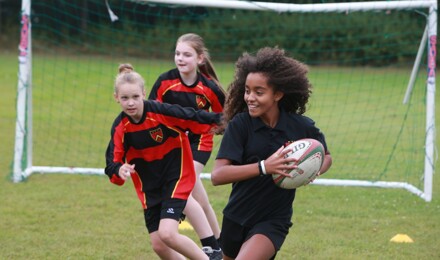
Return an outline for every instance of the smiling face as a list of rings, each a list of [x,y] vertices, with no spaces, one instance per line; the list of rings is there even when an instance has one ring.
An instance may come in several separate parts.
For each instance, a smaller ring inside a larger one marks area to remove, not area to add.
[[[122,110],[136,122],[140,122],[143,112],[143,101],[145,98],[146,94],[143,88],[137,84],[131,83],[124,83],[119,85],[116,92],[114,96],[116,100],[121,106]]]
[[[174,56],[175,63],[180,73],[186,75],[190,75],[195,74],[197,73],[198,65],[199,64],[203,61],[203,55],[198,55],[195,49],[187,42],[178,42],[176,46],[175,53],[175,58]]]
[[[269,86],[267,82],[267,77],[262,73],[249,73],[246,78],[244,99],[248,107],[249,113],[251,117],[260,117],[267,125],[272,126],[273,124],[278,118],[279,113],[278,102],[283,96],[283,93],[278,91],[274,92],[273,87]]]

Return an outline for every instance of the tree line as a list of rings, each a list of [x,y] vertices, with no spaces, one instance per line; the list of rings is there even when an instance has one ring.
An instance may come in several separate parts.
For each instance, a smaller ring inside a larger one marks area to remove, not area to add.
[[[140,4],[129,1],[108,1],[111,10],[119,17],[118,21],[111,22],[105,0],[84,0],[78,1],[56,0],[33,0],[32,5],[32,24],[34,40],[43,45],[56,46],[66,44],[86,53],[115,51],[119,49],[133,55],[144,55],[145,51],[141,46],[136,47],[136,42],[141,41],[143,46],[161,46],[165,51],[154,53],[159,58],[168,54],[174,45],[176,36],[189,31],[201,34],[207,43],[215,59],[233,60],[245,50],[255,50],[263,46],[277,45],[292,51],[298,59],[311,63],[321,63],[326,60],[341,65],[369,65],[380,66],[413,61],[426,23],[426,10],[365,12],[349,13],[278,13],[271,11],[248,11],[213,8],[178,6],[168,6],[157,4]],[[1,28],[19,26],[19,11],[16,15],[0,16]],[[1,13],[5,13],[4,9],[17,10],[19,1],[5,0],[0,1]],[[308,0],[294,3],[315,3],[322,2]],[[287,3],[295,1],[278,0],[269,2],[282,2]],[[130,46],[130,50],[124,50],[125,46]]]

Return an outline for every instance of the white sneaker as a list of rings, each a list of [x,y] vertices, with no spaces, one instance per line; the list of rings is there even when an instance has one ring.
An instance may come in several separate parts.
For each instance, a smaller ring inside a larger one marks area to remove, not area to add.
[[[222,260],[223,258],[222,250],[220,249],[216,250],[209,246],[204,246],[206,247],[202,247],[202,251],[208,256],[210,260]]]

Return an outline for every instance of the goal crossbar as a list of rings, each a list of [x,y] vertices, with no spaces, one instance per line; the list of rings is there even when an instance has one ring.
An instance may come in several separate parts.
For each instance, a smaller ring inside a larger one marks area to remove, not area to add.
[[[310,13],[327,12],[350,12],[395,9],[393,10],[404,9],[427,8],[436,6],[438,1],[434,0],[406,1],[384,1],[362,2],[338,3],[306,4],[276,3],[271,2],[249,1],[227,0],[218,0],[214,1],[208,0],[188,0],[184,1],[180,0],[131,0],[134,2],[167,4],[171,5],[188,6],[198,6],[216,8],[227,8],[247,10],[265,11],[284,12],[306,12]]]

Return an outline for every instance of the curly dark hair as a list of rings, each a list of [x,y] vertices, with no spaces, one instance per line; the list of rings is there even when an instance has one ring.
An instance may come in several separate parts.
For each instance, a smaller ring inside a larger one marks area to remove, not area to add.
[[[244,53],[238,60],[235,65],[235,76],[233,81],[229,86],[224,109],[224,117],[225,123],[229,122],[237,113],[249,111],[244,100],[245,86],[246,78],[249,73],[262,73],[267,77],[269,86],[273,87],[273,91],[280,91],[284,93],[283,97],[279,102],[279,106],[291,113],[302,114],[306,113],[306,105],[312,92],[312,87],[307,77],[308,67],[304,64],[288,56],[284,50],[277,47],[266,47],[259,50],[254,56],[248,53]]]

